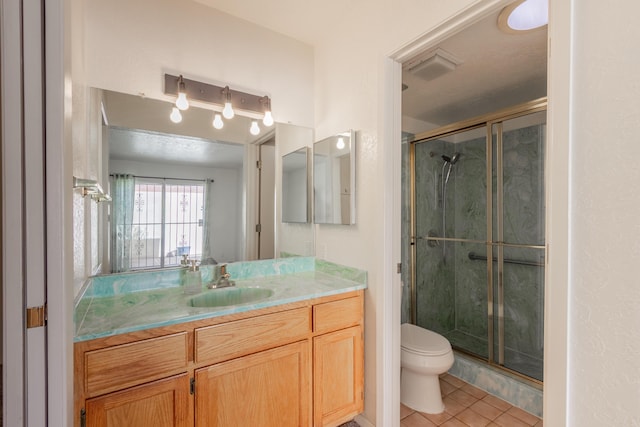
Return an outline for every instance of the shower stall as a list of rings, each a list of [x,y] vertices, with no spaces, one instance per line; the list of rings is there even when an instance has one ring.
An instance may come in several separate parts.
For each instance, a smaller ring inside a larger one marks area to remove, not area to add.
[[[417,325],[437,332],[449,339],[454,349],[483,360],[489,364],[536,382],[542,382],[545,248],[545,186],[544,175],[546,100],[542,99],[472,120],[444,127],[415,137],[409,148],[409,172],[410,224],[407,255],[411,261],[410,320]]]

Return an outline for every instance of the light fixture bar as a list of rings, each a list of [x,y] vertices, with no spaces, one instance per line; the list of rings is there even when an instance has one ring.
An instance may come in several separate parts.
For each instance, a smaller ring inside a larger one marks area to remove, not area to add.
[[[225,87],[183,78],[183,80],[188,100],[195,100],[219,105],[221,108],[226,100],[223,92]],[[263,115],[265,110],[263,97],[239,91],[232,88],[230,91],[231,95],[231,101],[233,109],[237,111],[246,111]],[[164,93],[167,95],[178,96],[178,83],[180,76],[164,74]]]

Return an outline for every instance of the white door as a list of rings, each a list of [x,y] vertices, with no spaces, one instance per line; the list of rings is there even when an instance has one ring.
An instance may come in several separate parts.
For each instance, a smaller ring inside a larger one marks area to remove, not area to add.
[[[259,248],[259,259],[271,259],[275,257],[275,153],[275,146],[273,140],[260,145],[259,150],[260,167],[259,172],[259,217],[260,231],[258,232]]]
[[[46,407],[46,353],[46,327],[44,323],[44,314],[46,287],[45,227],[44,98],[44,52],[43,39],[44,3],[35,1],[2,0],[2,157],[3,283],[3,326],[4,398],[3,419],[6,426],[43,426],[47,424]],[[26,307],[42,307],[42,310],[31,310],[27,315]]]

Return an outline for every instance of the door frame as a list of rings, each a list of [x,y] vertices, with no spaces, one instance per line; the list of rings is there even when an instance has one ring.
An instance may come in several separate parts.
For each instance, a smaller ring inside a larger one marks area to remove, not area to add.
[[[553,182],[553,186],[546,185],[546,216],[547,268],[545,273],[544,372],[545,387],[543,397],[544,420],[549,425],[568,425],[568,327],[570,268],[570,159],[572,99],[572,43],[574,6],[572,2],[549,0],[547,86],[547,146],[545,164],[545,175],[547,182]],[[385,141],[385,156],[392,159],[392,165],[385,164],[385,182],[391,182],[391,201],[400,204],[401,187],[398,175],[401,168],[401,126],[397,123],[401,107],[401,64],[445,39],[508,4],[511,0],[478,0],[447,21],[413,40],[384,58],[382,109],[384,119],[382,136]],[[385,349],[381,355],[377,368],[378,387],[377,418],[380,425],[398,426],[395,409],[399,406],[399,382],[396,378],[400,368],[399,356],[389,354],[393,350]],[[384,282],[394,286],[385,286],[383,302],[378,319],[382,327],[377,334],[378,348],[389,345],[399,348],[400,324],[396,317],[385,313],[401,306],[401,293],[386,290],[398,287],[394,279],[395,261],[400,255],[394,250],[390,255],[385,248]],[[401,241],[400,219],[387,202],[385,210],[385,227],[384,246],[389,248]]]

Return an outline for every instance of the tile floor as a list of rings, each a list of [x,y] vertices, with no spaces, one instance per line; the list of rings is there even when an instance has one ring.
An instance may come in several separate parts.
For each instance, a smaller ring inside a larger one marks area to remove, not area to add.
[[[449,427],[543,427],[543,420],[485,392],[447,373],[440,377],[441,391],[445,408],[444,413],[433,415],[415,411],[401,404],[401,427],[432,427],[436,426]]]

